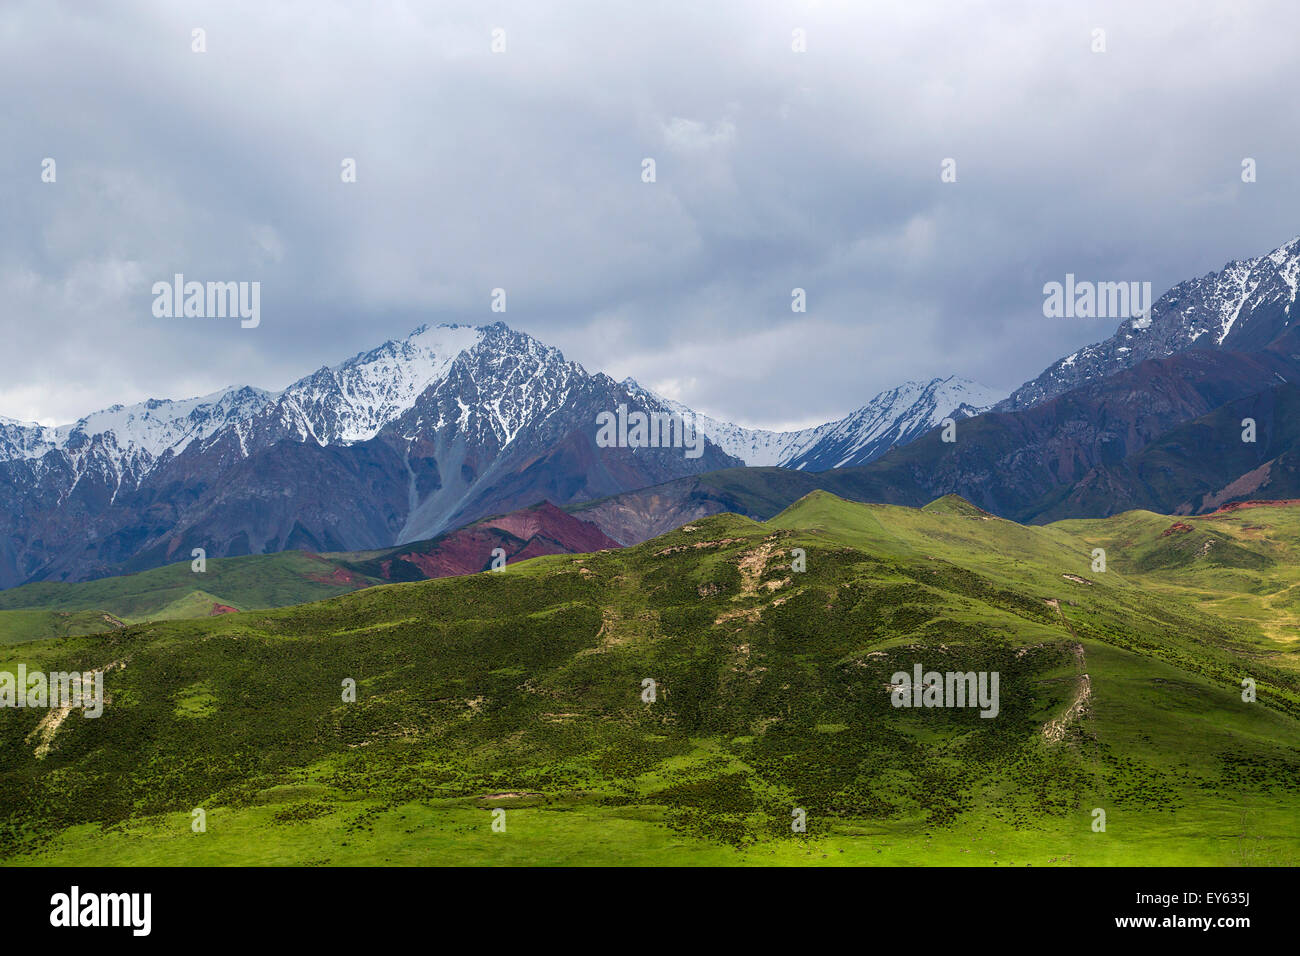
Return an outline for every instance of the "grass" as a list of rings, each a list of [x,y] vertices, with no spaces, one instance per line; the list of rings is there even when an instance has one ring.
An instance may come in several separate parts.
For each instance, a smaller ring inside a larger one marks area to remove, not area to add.
[[[105,633],[0,646],[0,670],[104,668],[109,703],[97,721],[70,715],[42,759],[34,754],[35,710],[0,710],[0,859],[9,864],[217,864],[1018,865],[1206,864],[1294,865],[1300,861],[1300,693],[1295,644],[1280,635],[1266,608],[1287,598],[1300,567],[1287,541],[1300,511],[1280,509],[1208,528],[1252,557],[1224,548],[1226,578],[1194,546],[1170,557],[1169,518],[1127,515],[1099,522],[1020,527],[948,498],[924,509],[855,504],[816,492],[765,523],[719,514],[624,551],[544,557],[471,577],[374,587],[311,604],[203,619],[134,624]],[[992,720],[963,708],[894,709],[886,689],[892,674],[920,662],[926,669],[999,672],[1001,712]],[[1092,572],[1092,548],[1107,547],[1108,570]],[[1242,701],[1242,677],[1256,680],[1258,701]],[[506,832],[493,832],[491,809],[505,809]],[[206,832],[191,832],[193,809],[205,810]],[[807,833],[790,829],[794,809],[806,812]],[[806,571],[793,571],[795,548],[806,552]],[[1106,831],[1093,832],[1094,810],[1105,811]]]
[[[122,626],[123,622],[106,612],[90,610],[64,611],[35,608],[29,609],[0,611],[0,644],[15,644],[24,642],[100,632],[112,627]]]
[[[0,644],[100,632],[112,625],[206,617],[223,608],[242,610],[277,607],[319,600],[379,583],[379,579],[360,574],[339,560],[297,551],[207,561],[203,572],[195,572],[189,559],[144,572],[77,583],[39,582],[0,592]]]

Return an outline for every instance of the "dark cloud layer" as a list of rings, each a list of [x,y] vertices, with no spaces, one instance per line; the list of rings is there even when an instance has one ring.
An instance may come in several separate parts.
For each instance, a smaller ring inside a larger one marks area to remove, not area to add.
[[[1234,259],[1266,252],[1299,232],[1294,111],[1300,8],[1290,3],[1149,2],[1140,4],[767,2],[347,3],[85,3],[11,0],[0,9],[0,301],[7,347],[0,356],[0,414],[62,423],[110,402],[199,394],[235,382],[273,388],[429,321],[510,322],[593,369],[631,376],[712,414],[750,424],[804,424],[837,416],[902,379],[959,373],[1010,390],[1060,355],[1110,334],[1111,321],[1044,319],[1041,285],[1064,277],[1151,281],[1156,291]],[[263,323],[154,318],[149,288],[179,271],[192,278],[261,281]],[[790,312],[791,288],[807,289],[808,313]],[[494,287],[508,290],[507,314],[488,311]],[[340,182],[340,162],[356,158],[358,183]],[[1257,160],[1258,182],[1241,183],[1242,158]],[[957,182],[940,183],[940,162],[956,159]],[[41,183],[43,158],[56,159],[57,183]],[[642,158],[656,159],[657,182],[641,182]],[[193,28],[206,30],[207,53],[191,52]],[[806,30],[807,53],[791,51],[793,29]],[[505,29],[506,52],[491,52],[492,29]],[[1091,52],[1095,28],[1105,29],[1106,53]]]

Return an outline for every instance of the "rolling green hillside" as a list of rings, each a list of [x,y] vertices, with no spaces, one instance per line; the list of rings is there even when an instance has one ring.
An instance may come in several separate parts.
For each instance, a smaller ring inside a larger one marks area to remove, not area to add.
[[[493,516],[433,538],[372,551],[319,554],[291,551],[206,561],[203,571],[194,571],[189,560],[142,572],[78,583],[35,583],[0,592],[0,643],[14,643],[97,632],[123,624],[209,617],[230,612],[287,606],[323,599],[378,584],[472,573],[488,566],[498,549],[512,563],[542,554],[582,552],[618,546],[595,527],[544,502],[503,515]]]
[[[100,719],[54,718],[38,710],[0,710],[0,858],[10,864],[754,863],[1015,865],[1300,864],[1300,683],[1296,645],[1267,618],[1201,596],[1217,572],[1158,553],[1170,542],[1145,516],[1024,528],[949,497],[920,509],[849,503],[819,491],[763,524],[728,513],[702,519],[631,549],[537,558],[496,573],[375,587],[308,605],[205,619],[136,624],[99,634],[0,647],[0,668],[104,669],[108,703]],[[1300,571],[1285,538],[1300,509],[1274,509],[1252,522],[1274,530],[1200,522],[1265,565],[1225,549],[1235,581],[1274,587]],[[999,673],[997,716],[967,707],[895,708],[890,683],[919,664],[926,670]],[[1092,572],[1092,550],[1107,547],[1108,570]],[[1256,681],[1258,701],[1242,701],[1244,677]],[[191,828],[196,809],[204,812],[206,831]]]
[[[287,551],[274,554],[209,560],[203,573],[194,573],[189,560],[130,575],[75,583],[39,582],[0,592],[0,642],[8,643],[96,632],[125,623],[205,617],[227,611],[284,606],[327,598],[377,583],[379,579],[360,574],[342,562],[305,552]]]
[[[126,625],[120,619],[109,613],[91,610],[60,611],[37,609],[0,611],[0,644],[22,643],[28,641],[96,633]]]
[[[1145,586],[1213,613],[1223,619],[1266,636],[1291,649],[1299,650],[1300,628],[1300,503],[1261,502],[1236,505],[1209,515],[1174,518],[1142,511],[1128,512],[1109,519],[1062,521],[1052,525],[1094,546],[1106,547],[1112,566],[1124,574],[1139,574]],[[1281,656],[1284,666],[1294,666],[1296,656]]]

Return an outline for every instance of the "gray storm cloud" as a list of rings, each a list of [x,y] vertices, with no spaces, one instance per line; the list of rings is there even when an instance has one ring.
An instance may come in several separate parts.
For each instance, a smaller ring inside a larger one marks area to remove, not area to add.
[[[1268,250],[1299,233],[1293,113],[1300,7],[1281,3],[654,3],[60,3],[16,1],[0,8],[0,304],[7,347],[0,354],[0,415],[61,423],[115,402],[201,394],[235,382],[274,388],[428,321],[509,322],[592,369],[635,378],[711,414],[752,425],[808,424],[838,416],[903,379],[959,374],[1009,390],[1070,350],[1108,336],[1114,322],[1043,318],[1042,284],[1065,277],[1151,282],[1157,295],[1177,281]],[[262,283],[261,325],[154,317],[149,288],[174,276]],[[508,313],[489,312],[491,289],[508,290]],[[793,287],[807,290],[808,312],[790,312]],[[1242,158],[1257,160],[1258,182],[1241,182]],[[956,160],[957,182],[940,182],[943,159]],[[357,183],[341,182],[343,160],[356,160]],[[656,160],[656,182],[641,182],[644,158]],[[41,182],[44,159],[56,160],[56,182]],[[193,29],[205,30],[206,53],[192,52]],[[1092,52],[1093,30],[1105,30],[1106,52]],[[492,30],[504,30],[505,52],[492,53]],[[806,33],[807,52],[791,49],[794,29]]]

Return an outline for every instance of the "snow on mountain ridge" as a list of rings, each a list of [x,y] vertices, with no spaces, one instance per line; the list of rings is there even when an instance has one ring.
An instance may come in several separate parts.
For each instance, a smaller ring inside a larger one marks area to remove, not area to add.
[[[463,429],[477,410],[479,427],[492,431],[501,449],[510,444],[523,428],[558,412],[574,385],[589,376],[580,365],[566,361],[561,351],[499,323],[481,327],[452,324],[419,327],[408,335],[301,378],[280,392],[232,387],[206,396],[176,401],[155,399],[127,407],[115,405],[54,429],[0,418],[0,460],[38,459],[55,450],[66,455],[77,481],[85,467],[93,467],[116,483],[140,480],[165,453],[180,454],[190,443],[234,435],[233,453],[244,457],[255,447],[286,438],[325,445],[367,441],[414,409],[423,395],[446,391],[481,397],[474,408],[455,397]],[[630,378],[622,383],[631,397],[690,419],[721,451],[754,467],[775,465],[817,469],[864,463],[936,426],[946,415],[972,415],[992,405],[993,393],[982,385],[956,378],[907,383],[883,392],[843,419],[800,430],[782,431],[744,427],[709,417],[646,389]]]
[[[484,337],[473,347],[463,352],[464,374],[479,394],[487,393],[493,396],[485,405],[486,423],[503,449],[510,445],[525,426],[541,422],[561,409],[575,380],[588,377],[586,370],[579,364],[567,361],[559,349],[545,344],[529,335],[511,329],[502,322],[484,328]],[[460,426],[464,428],[470,417],[468,408],[461,403]]]
[[[324,445],[368,440],[413,406],[420,393],[446,376],[455,357],[481,343],[484,333],[479,327],[455,325],[420,326],[402,340],[391,340],[367,352],[363,352],[331,368],[323,368],[286,388],[282,401],[301,416],[301,438],[311,437]]]
[[[644,387],[629,377],[622,382],[632,395],[661,404],[687,421],[693,421],[699,430],[726,453],[743,461],[750,466],[779,465],[813,442],[828,425],[793,431],[779,431],[745,427],[722,421],[695,411],[682,403],[664,397]]]
[[[1180,282],[1161,295],[1144,314],[1123,320],[1109,338],[1085,347],[1056,362],[1014,392],[997,407],[1000,412],[1032,407],[1090,381],[1100,380],[1148,359],[1162,359],[1193,348],[1218,348],[1241,351],[1259,351],[1290,328],[1300,277],[1300,237],[1293,238],[1269,253],[1249,259],[1228,261],[1220,270]]]
[[[714,443],[749,466],[774,465],[811,470],[866,464],[897,444],[903,444],[938,426],[946,417],[965,418],[986,411],[1004,394],[964,378],[936,378],[927,383],[910,381],[876,395],[871,401],[843,418],[806,429],[782,432],[742,427],[699,414],[683,404],[655,394],[629,378],[624,382],[634,394],[643,393],[696,423],[697,427]]]
[[[402,340],[392,340],[330,368],[323,368],[276,393],[249,386],[232,386],[207,395],[178,400],[150,399],[130,406],[116,405],[88,414],[74,423],[52,428],[0,417],[0,460],[37,459],[52,451],[64,451],[78,480],[90,440],[94,440],[95,455],[112,461],[106,465],[117,477],[127,474],[144,475],[167,450],[179,455],[191,442],[205,440],[229,425],[235,430],[243,450],[247,423],[260,414],[272,414],[280,420],[282,430],[303,440],[313,439],[322,444],[367,440],[413,405],[420,393],[446,375],[454,358],[482,340],[483,330],[462,325],[421,326]]]
[[[5,460],[39,458],[49,451],[58,447],[58,438],[55,429],[32,422],[25,422],[0,416],[0,461]]]
[[[156,459],[169,449],[178,454],[192,441],[206,437],[232,421],[255,413],[273,400],[276,394],[247,386],[232,386],[207,395],[177,400],[151,399],[128,406],[118,404],[89,414],[73,423],[52,428],[0,418],[0,459],[39,458],[51,450],[69,448],[101,435],[112,434],[112,446],[123,452],[142,452],[150,459]]]
[[[939,426],[945,418],[959,419],[973,416],[987,410],[1002,397],[1002,393],[967,379],[951,376],[923,382],[909,381],[878,394],[866,405],[830,426],[814,444],[781,464],[798,469],[818,470],[867,464],[894,447],[908,443]]]

